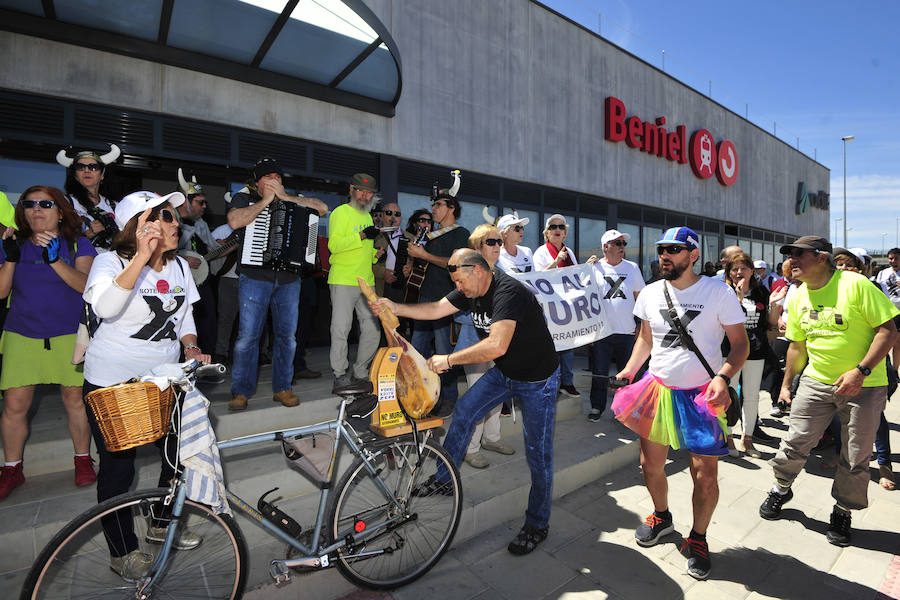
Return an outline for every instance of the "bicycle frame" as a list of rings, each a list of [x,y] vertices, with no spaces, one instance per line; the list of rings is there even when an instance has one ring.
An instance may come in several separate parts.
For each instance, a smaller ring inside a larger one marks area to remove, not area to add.
[[[316,424],[249,435],[218,442],[219,451],[266,442],[279,441],[285,438],[300,435],[307,435],[328,430],[337,432],[337,439],[332,452],[332,469],[325,484],[321,486],[316,519],[312,533],[313,547],[308,547],[283,531],[266,517],[226,487],[225,493],[229,504],[245,513],[270,534],[297,550],[303,555],[292,559],[273,559],[270,563],[270,574],[277,582],[287,579],[289,568],[300,567],[325,568],[330,566],[329,555],[334,552],[393,525],[406,518],[394,493],[379,476],[371,461],[378,453],[367,450],[355,430],[345,424],[344,419],[348,400],[342,400],[337,419]],[[349,532],[342,538],[323,548],[318,547],[331,490],[336,478],[338,464],[337,459],[342,452],[342,443],[346,444],[351,454],[360,458],[387,502],[397,509],[397,516],[370,525],[362,532]],[[176,536],[176,525],[181,516],[186,496],[186,487],[180,472],[166,498],[166,504],[173,503],[171,520],[162,549],[141,588],[141,592],[151,587],[163,572]],[[417,461],[421,456],[421,449],[430,435],[426,432],[422,440],[416,440]],[[383,550],[357,555],[362,556],[382,554]]]

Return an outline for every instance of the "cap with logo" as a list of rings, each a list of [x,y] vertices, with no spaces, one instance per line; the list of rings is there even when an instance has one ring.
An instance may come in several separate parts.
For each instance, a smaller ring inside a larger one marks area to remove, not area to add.
[[[630,234],[621,232],[615,229],[611,229],[606,231],[601,238],[601,244],[604,245],[608,243],[621,237],[626,241],[631,238]]]
[[[779,252],[784,255],[790,254],[791,249],[813,250],[818,252],[831,253],[833,249],[831,243],[823,237],[811,235],[807,235],[799,238],[792,243],[781,246]]]
[[[665,231],[663,237],[655,243],[658,245],[668,245],[679,244],[687,246],[689,250],[699,249],[699,236],[691,229],[687,227],[674,227]]]
[[[116,224],[120,229],[124,229],[129,220],[149,208],[153,208],[162,204],[168,202],[174,207],[178,207],[184,203],[185,199],[184,195],[178,191],[162,196],[150,191],[138,191],[127,195],[122,200],[118,202],[115,208],[115,220]]]
[[[377,187],[375,178],[365,173],[358,173],[353,175],[351,182],[351,185],[357,189],[371,191],[377,191]]]
[[[497,229],[501,232],[507,228],[514,225],[527,225],[530,219],[526,217],[520,218],[513,214],[508,214],[502,216],[497,223]]]
[[[251,174],[254,181],[258,181],[263,177],[272,173],[276,173],[283,178],[284,176],[284,172],[279,163],[274,159],[270,157],[263,157],[259,159],[251,170]]]

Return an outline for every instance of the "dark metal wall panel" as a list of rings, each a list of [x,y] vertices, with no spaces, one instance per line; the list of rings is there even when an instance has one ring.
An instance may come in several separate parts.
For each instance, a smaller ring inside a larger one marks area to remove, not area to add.
[[[86,107],[76,107],[74,111],[74,136],[77,141],[97,142],[102,144],[115,143],[128,150],[143,149],[154,149],[154,130],[152,118],[146,117],[141,117],[129,112],[100,110]]]
[[[371,175],[377,172],[377,156],[370,154],[358,153],[331,147],[313,146],[313,170],[315,175],[330,176],[338,177],[349,180],[353,174],[361,172]]]
[[[23,102],[20,96],[7,95],[3,94],[0,98],[0,132],[5,132],[24,135],[31,138],[38,137],[62,138],[64,134],[65,112],[64,108],[60,103],[44,102],[39,100]]]
[[[162,149],[167,152],[173,153],[177,155],[185,155],[199,158],[229,161],[231,152],[230,133],[226,130],[200,124],[172,121],[164,121],[162,125]]]
[[[241,163],[254,164],[260,157],[269,156],[278,161],[285,170],[294,173],[301,173],[307,171],[307,164],[308,144],[282,139],[274,140],[269,138],[241,133],[238,137],[238,157]]]

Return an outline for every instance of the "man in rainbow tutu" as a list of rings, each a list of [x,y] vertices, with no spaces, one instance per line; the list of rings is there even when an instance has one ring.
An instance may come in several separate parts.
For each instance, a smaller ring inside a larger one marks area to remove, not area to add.
[[[615,377],[631,381],[649,356],[649,369],[640,380],[618,390],[612,407],[617,419],[640,435],[641,461],[643,477],[655,509],[635,532],[636,543],[645,547],[653,546],[664,536],[674,531],[673,518],[668,509],[668,487],[664,468],[669,448],[686,448],[691,454],[690,470],[693,481],[693,526],[681,549],[688,549],[687,571],[693,577],[702,581],[709,576],[711,564],[705,535],[719,497],[717,478],[718,457],[728,455],[725,411],[730,401],[729,388],[731,377],[739,372],[749,352],[749,342],[744,327],[745,315],[733,290],[722,281],[696,274],[692,267],[699,258],[699,236],[686,226],[668,229],[657,243],[661,278],[644,288],[636,301],[634,313],[643,323],[627,366]],[[721,353],[721,342],[727,334],[731,349],[724,361]],[[691,348],[692,344],[699,350],[706,365]],[[693,341],[685,340],[685,332]]]
[[[832,490],[835,501],[826,538],[832,544],[843,547],[851,543],[851,509],[862,509],[868,506],[869,465],[873,444],[887,397],[887,379],[885,357],[897,340],[897,328],[893,320],[899,313],[887,296],[862,275],[849,271],[836,270],[831,242],[819,236],[805,236],[780,248],[783,255],[790,255],[791,276],[803,283],[788,301],[786,336],[790,341],[779,400],[790,401],[790,385],[795,375],[802,372],[795,397],[791,403],[789,430],[771,464],[774,472],[775,484],[760,507],[760,516],[769,520],[777,520],[783,507],[793,496],[791,485],[835,414],[839,415],[843,443]]]

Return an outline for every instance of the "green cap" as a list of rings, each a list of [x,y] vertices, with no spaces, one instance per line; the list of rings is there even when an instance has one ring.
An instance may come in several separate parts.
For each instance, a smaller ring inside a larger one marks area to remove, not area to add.
[[[375,178],[365,173],[356,173],[352,178],[351,185],[357,189],[373,191],[377,191],[377,187]]]

